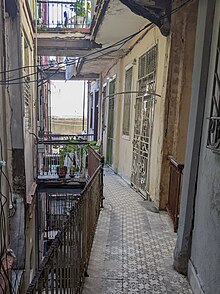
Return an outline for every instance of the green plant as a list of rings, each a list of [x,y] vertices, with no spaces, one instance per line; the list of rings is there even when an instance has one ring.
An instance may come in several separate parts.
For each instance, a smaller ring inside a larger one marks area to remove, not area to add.
[[[90,3],[91,2],[87,2],[86,6],[85,7],[85,2],[80,0],[76,0],[76,2],[74,2],[74,3],[70,5],[70,10],[74,11],[76,15],[76,16],[80,16],[84,18],[86,17],[88,12],[91,10]]]
[[[64,167],[64,161],[67,154],[68,153],[65,147],[61,148],[60,148],[59,152],[60,156],[60,166],[61,168]]]
[[[71,174],[74,174],[76,171],[76,166],[74,165],[72,165],[70,171]]]

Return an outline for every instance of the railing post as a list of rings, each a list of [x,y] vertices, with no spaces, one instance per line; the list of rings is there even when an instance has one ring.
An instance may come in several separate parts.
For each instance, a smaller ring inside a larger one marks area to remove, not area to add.
[[[37,293],[70,293],[81,293],[85,275],[87,268],[96,226],[100,210],[100,201],[103,200],[102,188],[103,184],[103,168],[104,160],[99,156],[99,160],[97,161],[98,157],[94,157],[99,164],[98,167],[90,178],[85,187],[70,210],[68,219],[63,224],[59,224],[59,231],[52,243],[40,265],[39,268],[26,293],[30,294]],[[102,167],[100,164],[102,161]],[[97,154],[93,153],[94,156]]]
[[[173,221],[174,227],[174,232],[177,232],[178,226],[179,205],[180,197],[181,182],[182,178],[182,173],[184,166],[183,164],[178,164],[176,160],[171,156],[167,156],[170,164],[170,173],[169,186],[169,190],[167,208],[168,212],[170,215]]]
[[[100,206],[102,208],[104,208],[104,204],[103,203],[105,198],[103,193],[104,187],[104,183],[103,179],[104,175],[104,156],[102,156],[100,161],[101,163],[101,171],[100,175],[101,179],[101,183],[100,187],[101,191],[100,192],[101,199],[100,203],[101,201]]]

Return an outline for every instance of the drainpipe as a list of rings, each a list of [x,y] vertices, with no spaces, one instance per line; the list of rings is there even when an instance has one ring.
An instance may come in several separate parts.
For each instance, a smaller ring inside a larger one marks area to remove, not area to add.
[[[82,125],[83,123],[82,127],[82,131],[86,130],[85,129],[85,98],[86,94],[85,96],[86,92],[86,82],[84,79],[84,83],[83,96],[83,121]]]

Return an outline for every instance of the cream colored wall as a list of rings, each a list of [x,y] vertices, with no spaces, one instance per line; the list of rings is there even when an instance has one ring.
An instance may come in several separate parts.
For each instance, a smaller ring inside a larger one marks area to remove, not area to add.
[[[170,43],[170,39],[162,36],[158,33],[157,43],[158,45],[158,62],[156,78],[156,94],[158,94],[162,97],[155,97],[154,121],[153,128],[152,138],[150,159],[150,163],[149,170],[150,170],[149,177],[149,187],[150,197],[155,203],[159,209],[160,197],[160,179],[162,164],[162,152],[164,133],[164,122],[165,104],[166,84],[167,78],[169,57]]]
[[[194,57],[194,52],[197,17],[197,10],[198,0],[191,2],[176,13],[172,15],[171,28],[171,33],[172,37],[170,53],[169,70],[167,79],[166,100],[164,122],[164,133],[165,133],[163,145],[163,159],[161,175],[160,192],[161,197],[160,208],[165,209],[168,202],[169,186],[170,168],[168,159],[168,155],[172,155],[179,164],[184,164],[188,124],[188,118],[190,105],[191,95],[192,77]]]
[[[159,208],[159,201],[160,197],[159,192],[162,157],[162,147],[164,127],[163,125],[164,119],[164,111],[165,95],[167,72],[170,43],[170,39],[162,36],[157,27],[152,27],[141,40],[137,40],[140,36],[137,37],[128,44],[130,51],[113,66],[104,73],[102,75],[103,79],[103,83],[108,83],[107,77],[111,77],[116,74],[117,75],[116,86],[116,93],[124,92],[125,74],[126,70],[129,66],[133,65],[133,72],[132,91],[137,91],[138,67],[138,61],[139,57],[156,44],[158,45],[158,61],[156,79],[156,93],[162,96],[160,97],[156,97],[155,102],[154,120],[152,138],[152,145],[150,157],[150,164],[149,168],[150,172],[149,184],[150,196]],[[113,156],[113,167],[114,171],[121,175],[124,179],[130,183],[133,151],[133,145],[135,110],[135,104],[136,94],[131,94],[131,102],[130,135],[125,137],[122,133],[124,99],[123,95],[115,95],[115,116]],[[107,132],[107,128],[103,135],[104,154],[106,157]],[[108,121],[108,97],[106,100],[106,126]]]

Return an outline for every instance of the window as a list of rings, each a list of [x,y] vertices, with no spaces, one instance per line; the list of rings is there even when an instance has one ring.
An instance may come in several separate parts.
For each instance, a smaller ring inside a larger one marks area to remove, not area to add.
[[[138,78],[138,90],[139,92],[144,94],[145,92],[152,93],[155,91],[155,73],[157,65],[157,45],[156,45],[150,49],[144,54],[139,58]]]
[[[25,130],[29,130],[31,127],[31,91],[30,78],[31,77],[27,76],[24,78],[23,89],[24,108]],[[24,75],[28,75],[26,74],[29,73],[29,65],[30,60],[29,56],[30,52],[30,48],[26,39],[24,39],[24,64],[25,68],[24,69]]]
[[[123,120],[123,135],[129,136],[130,128],[130,117],[131,99],[131,93],[130,93],[132,89],[132,81],[133,67],[131,67],[126,71],[125,76],[125,84],[124,91],[128,93],[125,93],[124,96],[124,101]]]
[[[216,151],[220,152],[220,30],[219,32],[218,41],[216,53],[216,59],[215,64],[213,85],[212,94],[211,108],[209,120],[208,138],[207,143],[207,147],[215,151]]]
[[[31,128],[31,101],[30,78],[28,77],[27,76],[24,80],[23,88],[24,98],[24,109],[25,125],[25,129],[28,130]]]

